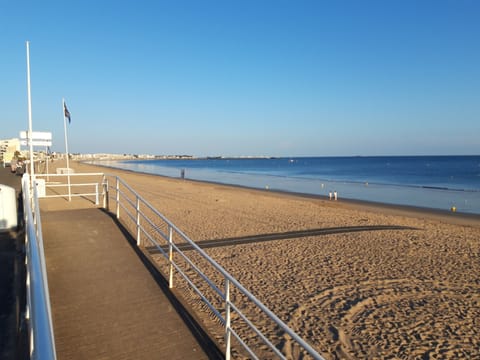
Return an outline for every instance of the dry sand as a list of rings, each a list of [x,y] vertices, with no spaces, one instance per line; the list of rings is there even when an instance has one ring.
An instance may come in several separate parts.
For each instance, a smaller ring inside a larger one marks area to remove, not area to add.
[[[303,231],[298,237],[205,249],[211,256],[327,359],[395,358],[408,359],[480,358],[480,217],[412,210],[358,203],[310,198],[148,175],[72,163],[77,172],[103,171],[118,174],[130,185],[195,241],[272,234]],[[410,226],[406,229],[346,232],[351,226]],[[340,228],[336,233],[322,234],[324,228]]]

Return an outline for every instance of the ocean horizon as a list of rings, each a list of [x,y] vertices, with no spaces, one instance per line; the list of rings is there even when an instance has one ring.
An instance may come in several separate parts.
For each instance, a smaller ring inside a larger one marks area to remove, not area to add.
[[[263,189],[329,197],[330,193],[336,192],[339,199],[359,200],[396,205],[403,205],[434,209],[449,210],[465,213],[480,214],[480,156],[469,155],[465,156],[362,156],[340,157],[213,157],[207,158],[112,160],[88,161],[90,163],[127,170],[177,178],[182,178]]]

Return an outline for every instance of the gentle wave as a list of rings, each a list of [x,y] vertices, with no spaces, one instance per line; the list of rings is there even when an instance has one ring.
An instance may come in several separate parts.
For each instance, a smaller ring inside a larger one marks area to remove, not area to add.
[[[348,180],[342,180],[330,178],[318,178],[297,176],[285,175],[271,174],[267,174],[260,172],[250,172],[227,170],[216,170],[217,172],[222,173],[227,173],[249,175],[259,175],[267,177],[271,177],[286,178],[302,180],[314,180],[328,182],[332,182],[354,184],[363,185],[367,184],[372,185],[387,186],[404,187],[408,188],[431,189],[451,191],[468,192],[480,192],[480,189],[462,188],[458,188],[438,186],[421,185],[417,185],[394,183],[371,182]],[[178,168],[179,172],[182,169]]]
[[[310,176],[298,176],[298,174],[279,174],[278,168],[274,173],[241,169],[211,168],[199,166],[201,164],[193,160],[195,167],[188,167],[189,162],[185,161],[175,164],[175,161],[168,160],[168,166],[164,166],[166,161],[109,161],[91,162],[96,164],[138,172],[180,178],[183,170],[186,179],[242,186],[246,187],[315,195],[328,197],[330,192],[336,191],[340,198],[360,200],[383,203],[447,210],[455,207],[458,212],[480,214],[480,189],[459,189],[446,186],[406,184],[398,184],[338,179],[326,179]]]

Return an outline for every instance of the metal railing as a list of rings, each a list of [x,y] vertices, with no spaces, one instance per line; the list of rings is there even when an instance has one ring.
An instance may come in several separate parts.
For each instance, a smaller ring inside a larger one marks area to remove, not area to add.
[[[120,178],[113,175],[105,175],[103,182],[103,206],[109,211],[113,210],[116,216],[135,238],[138,246],[158,255],[155,261],[159,266],[164,266],[164,272],[168,279],[170,288],[183,289],[189,300],[208,312],[213,322],[220,326],[219,341],[223,343],[226,359],[236,356],[256,359],[265,358],[278,358],[282,359],[303,358],[323,359],[313,348],[289,327],[193,241]],[[180,250],[182,244],[188,244],[191,250]],[[115,204],[111,209],[110,205],[111,201]],[[269,326],[264,326],[268,322]]]
[[[36,179],[43,178],[46,180],[45,187],[45,194],[40,195],[41,198],[57,198],[61,197],[65,198],[78,197],[93,197],[96,205],[99,205],[99,200],[101,183],[101,179],[104,174],[102,173],[71,173],[69,174],[36,174]],[[85,177],[90,178],[98,177],[98,181],[88,182],[76,182],[76,179]],[[50,178],[61,180],[65,182],[58,181],[54,182],[50,181]],[[57,189],[66,189],[63,191],[57,191]],[[52,191],[48,191],[49,188]]]
[[[30,178],[28,174],[22,176],[22,188],[24,212],[25,230],[26,236],[25,240],[26,254],[26,285],[27,301],[26,318],[28,322],[29,343],[30,355],[31,359],[41,359],[52,360],[56,359],[55,343],[53,329],[48,286],[47,274],[45,262],[39,205],[36,188],[30,189]]]

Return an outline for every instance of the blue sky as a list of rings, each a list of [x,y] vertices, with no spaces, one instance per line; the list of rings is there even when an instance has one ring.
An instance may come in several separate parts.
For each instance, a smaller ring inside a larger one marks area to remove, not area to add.
[[[25,41],[30,40],[33,130],[53,132],[53,150],[64,152],[63,123],[61,101],[64,96],[73,119],[68,128],[70,152],[90,152],[213,155],[329,156],[346,155],[480,154],[480,2],[475,0],[427,1],[319,1],[246,0],[240,1],[47,1],[0,0],[0,138],[17,137],[19,131],[28,128]]]

